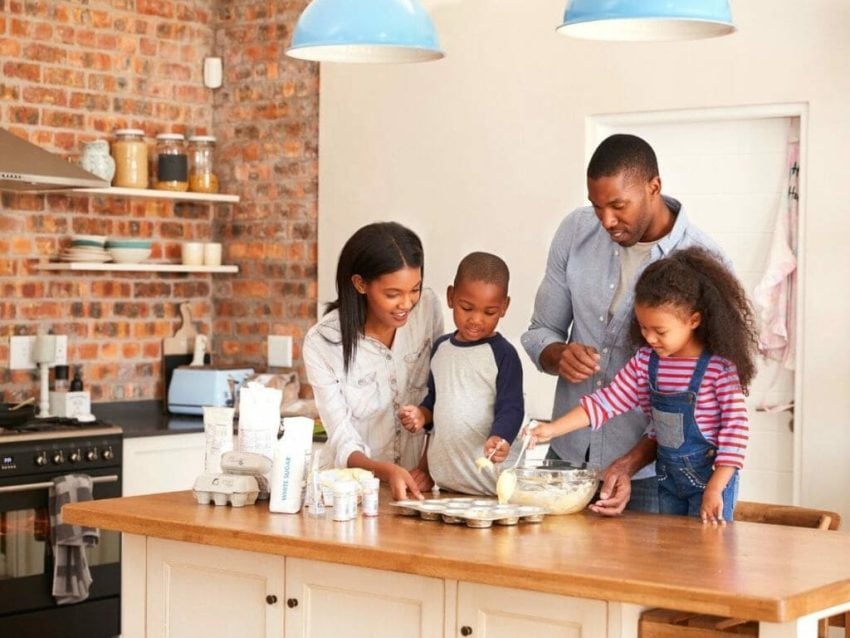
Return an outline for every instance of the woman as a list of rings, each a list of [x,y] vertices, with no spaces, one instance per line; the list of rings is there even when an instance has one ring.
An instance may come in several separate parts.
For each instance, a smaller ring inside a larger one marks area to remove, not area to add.
[[[424,250],[416,233],[396,223],[382,222],[361,227],[344,245],[338,261],[336,280],[337,300],[328,305],[325,314],[304,338],[303,355],[308,379],[313,389],[318,409],[328,435],[328,441],[322,453],[322,467],[357,467],[369,470],[390,486],[394,499],[405,498],[408,492],[421,499],[421,491],[431,486],[430,477],[419,467],[424,445],[424,435],[408,433],[402,426],[398,415],[399,407],[408,404],[418,405],[426,394],[431,346],[443,330],[442,312],[434,292],[422,288]]]

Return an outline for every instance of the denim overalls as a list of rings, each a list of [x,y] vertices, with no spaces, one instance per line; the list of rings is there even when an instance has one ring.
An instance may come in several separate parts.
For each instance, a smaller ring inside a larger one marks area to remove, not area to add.
[[[698,391],[704,376],[711,354],[704,351],[700,356],[687,390],[682,392],[661,392],[657,390],[658,355],[652,351],[649,364],[649,385],[652,420],[656,433],[658,445],[656,467],[659,495],[659,513],[699,516],[703,493],[712,473],[717,448],[703,437],[695,418],[695,408]],[[723,521],[732,521],[733,514],[738,488],[738,474],[737,469],[723,492]]]

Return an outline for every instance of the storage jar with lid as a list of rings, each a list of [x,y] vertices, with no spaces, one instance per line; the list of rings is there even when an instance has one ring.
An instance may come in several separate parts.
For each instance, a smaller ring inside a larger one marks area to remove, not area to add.
[[[189,140],[189,156],[190,160],[189,183],[189,190],[194,192],[207,193],[216,193],[219,187],[218,178],[214,171],[214,150],[216,138],[212,136],[191,136]]]
[[[148,188],[148,150],[143,131],[139,129],[118,129],[114,132],[115,140],[112,144],[112,155],[115,161],[115,173],[113,181],[113,185],[117,187],[134,188]]]
[[[175,134],[165,133],[157,135],[156,157],[156,177],[155,188],[160,190],[179,191],[186,191],[188,187],[188,159],[185,149],[185,143],[183,134]]]

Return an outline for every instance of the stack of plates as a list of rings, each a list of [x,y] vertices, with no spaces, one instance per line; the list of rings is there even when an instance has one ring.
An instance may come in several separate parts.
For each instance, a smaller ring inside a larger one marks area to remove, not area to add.
[[[70,247],[62,251],[59,256],[60,260],[70,262],[90,262],[101,263],[110,261],[112,257],[105,248],[106,240],[106,236],[92,235],[73,235]]]

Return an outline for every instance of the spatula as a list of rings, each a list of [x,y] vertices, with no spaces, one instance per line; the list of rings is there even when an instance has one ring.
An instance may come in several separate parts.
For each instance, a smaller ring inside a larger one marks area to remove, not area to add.
[[[497,480],[496,489],[498,500],[500,504],[504,504],[509,501],[515,490],[517,479],[515,470],[519,466],[531,440],[531,431],[538,425],[537,421],[532,419],[525,427],[520,451],[513,465],[501,472]]]

